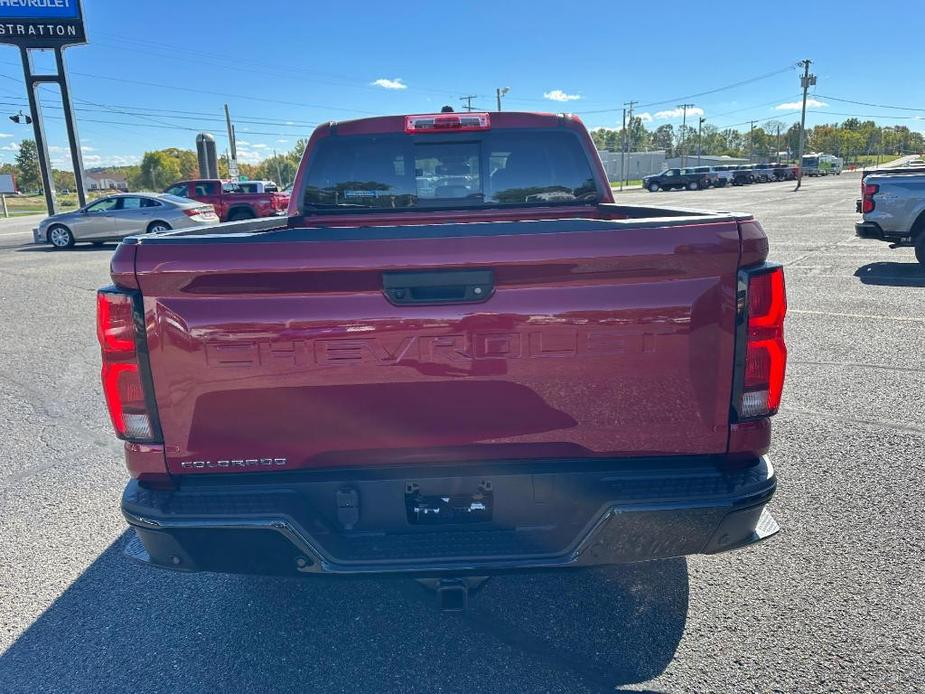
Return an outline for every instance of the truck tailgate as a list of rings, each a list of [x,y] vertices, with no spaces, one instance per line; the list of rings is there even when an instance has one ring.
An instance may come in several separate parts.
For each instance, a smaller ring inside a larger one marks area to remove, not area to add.
[[[135,273],[143,295],[150,361],[169,471],[177,474],[458,461],[541,459],[723,453],[727,445],[733,366],[736,282],[740,245],[737,221],[731,218],[707,222],[684,220],[649,223],[584,219],[357,228],[290,229],[249,236],[182,236],[138,241]],[[430,288],[386,297],[384,282],[397,287],[420,280]],[[484,285],[476,296],[473,285],[454,293],[467,276]],[[443,272],[450,287],[434,286]]]

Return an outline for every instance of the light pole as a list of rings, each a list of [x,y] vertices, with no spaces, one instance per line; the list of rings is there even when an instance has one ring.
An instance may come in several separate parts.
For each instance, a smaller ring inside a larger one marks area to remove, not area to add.
[[[699,167],[701,165],[702,147],[702,128],[705,118],[701,116],[699,119],[698,130],[698,154],[697,163]]]
[[[497,109],[499,113],[502,109],[501,102],[502,98],[510,91],[510,87],[505,87],[496,89]]]
[[[678,108],[682,109],[682,119],[681,140],[679,148],[680,150],[681,168],[685,168],[686,152],[685,143],[686,125],[686,113],[688,109],[693,107],[695,105],[686,103],[678,106]]]
[[[795,190],[799,190],[801,186],[803,174],[802,160],[805,144],[805,123],[806,107],[808,88],[816,84],[816,76],[809,73],[809,69],[811,62],[808,58],[800,62],[804,68],[804,74],[801,78],[801,84],[803,91],[799,145],[797,163],[798,161],[798,173],[797,184]]]

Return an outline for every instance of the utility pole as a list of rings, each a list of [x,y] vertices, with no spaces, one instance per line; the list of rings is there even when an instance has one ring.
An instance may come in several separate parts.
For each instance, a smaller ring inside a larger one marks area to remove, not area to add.
[[[780,157],[781,148],[780,137],[780,125],[778,122],[777,129],[777,143],[776,148],[775,161],[779,163]]]
[[[754,147],[753,136],[753,132],[755,125],[756,121],[750,121],[749,140],[749,163],[753,162]]]
[[[627,110],[625,107],[622,112],[621,148],[621,157],[620,190],[622,191],[624,187],[625,169],[626,145],[626,136]]]
[[[472,112],[473,108],[471,104],[472,99],[477,98],[477,95],[467,95],[469,96],[460,97],[460,101],[466,101],[466,105],[464,107],[467,112]]]
[[[799,144],[797,161],[798,165],[798,176],[795,190],[799,190],[801,186],[803,174],[802,158],[804,153],[805,141],[805,121],[807,97],[809,87],[816,85],[816,76],[809,73],[809,69],[811,64],[811,60],[806,59],[799,62],[804,68],[804,73],[801,79],[801,84],[803,91]]]
[[[699,119],[698,130],[698,148],[697,163],[699,167],[701,165],[702,149],[702,128],[705,118],[701,116]]]
[[[621,190],[622,188],[622,183],[627,177],[627,173],[624,164],[625,157],[631,152],[632,144],[632,137],[633,113],[634,107],[639,101],[632,100],[624,103],[624,114],[629,116],[624,122],[624,135],[625,153],[621,160]]]
[[[282,180],[281,170],[277,153],[275,149],[273,151],[273,155],[278,176],[277,180],[279,186],[284,187],[288,184]]]
[[[226,103],[224,107],[226,118],[226,122],[228,133],[230,151],[229,168],[229,176],[234,182],[238,181],[239,174],[237,162],[237,154],[236,147],[235,130],[231,120],[229,108]]]
[[[502,108],[501,105],[501,100],[510,90],[510,87],[496,88],[497,111],[501,112]]]
[[[682,109],[682,119],[681,140],[679,148],[680,150],[681,164],[681,168],[685,168],[686,152],[685,143],[686,125],[686,113],[688,109],[693,107],[695,105],[686,103],[678,106],[678,108]]]

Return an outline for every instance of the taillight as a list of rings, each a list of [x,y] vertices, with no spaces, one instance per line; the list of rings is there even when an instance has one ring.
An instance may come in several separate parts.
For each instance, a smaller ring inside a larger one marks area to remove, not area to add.
[[[745,419],[774,415],[780,406],[785,375],[787,351],[783,333],[783,325],[787,307],[783,267],[775,266],[747,272],[747,279],[744,361],[740,392],[739,417]]]
[[[214,207],[211,205],[206,205],[193,208],[183,208],[183,213],[190,217],[194,217],[204,215],[210,215],[214,214]]]
[[[879,190],[879,185],[864,183],[862,187],[863,196],[862,201],[862,212],[867,213],[872,212],[875,208],[875,202],[873,197]]]
[[[405,117],[405,133],[460,131],[490,130],[490,115],[486,113],[467,113],[464,114],[414,115]]]
[[[147,442],[155,440],[155,427],[147,397],[144,375],[140,364],[135,323],[134,296],[110,287],[99,291],[97,295],[97,334],[102,356],[102,385],[110,417],[116,433],[119,437],[130,441]]]

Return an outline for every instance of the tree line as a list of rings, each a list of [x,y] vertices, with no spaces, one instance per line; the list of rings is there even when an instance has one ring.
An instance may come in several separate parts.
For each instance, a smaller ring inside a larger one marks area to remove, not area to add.
[[[777,152],[790,152],[794,158],[799,148],[800,124],[787,125],[777,120],[770,120],[747,131],[740,131],[732,128],[722,129],[708,123],[704,124],[700,133],[696,127],[665,124],[649,131],[641,119],[634,117],[627,127],[632,151],[664,150],[668,157],[679,156],[682,150],[689,154],[696,154],[698,146],[703,154],[774,159]],[[904,126],[879,126],[873,121],[850,118],[840,123],[818,125],[806,131],[805,151],[815,151],[841,156],[847,163],[855,157],[880,153],[898,156],[925,151],[925,136]],[[623,140],[623,129],[600,128],[592,131],[591,135],[598,149],[620,152]]]
[[[124,178],[132,191],[160,191],[179,180],[200,178],[200,173],[196,151],[177,148],[167,148],[145,152],[140,163],[136,165],[108,167],[104,168],[107,178]],[[268,158],[256,164],[238,164],[239,174],[251,180],[273,180],[283,187],[294,180],[307,140],[299,139],[291,150]],[[13,174],[20,191],[29,193],[42,191],[43,187],[36,144],[34,140],[28,139],[22,141],[14,162],[0,165],[0,174]],[[76,184],[73,172],[53,169],[54,186],[58,193],[75,190]],[[223,154],[218,161],[219,177],[229,178],[229,160]]]

